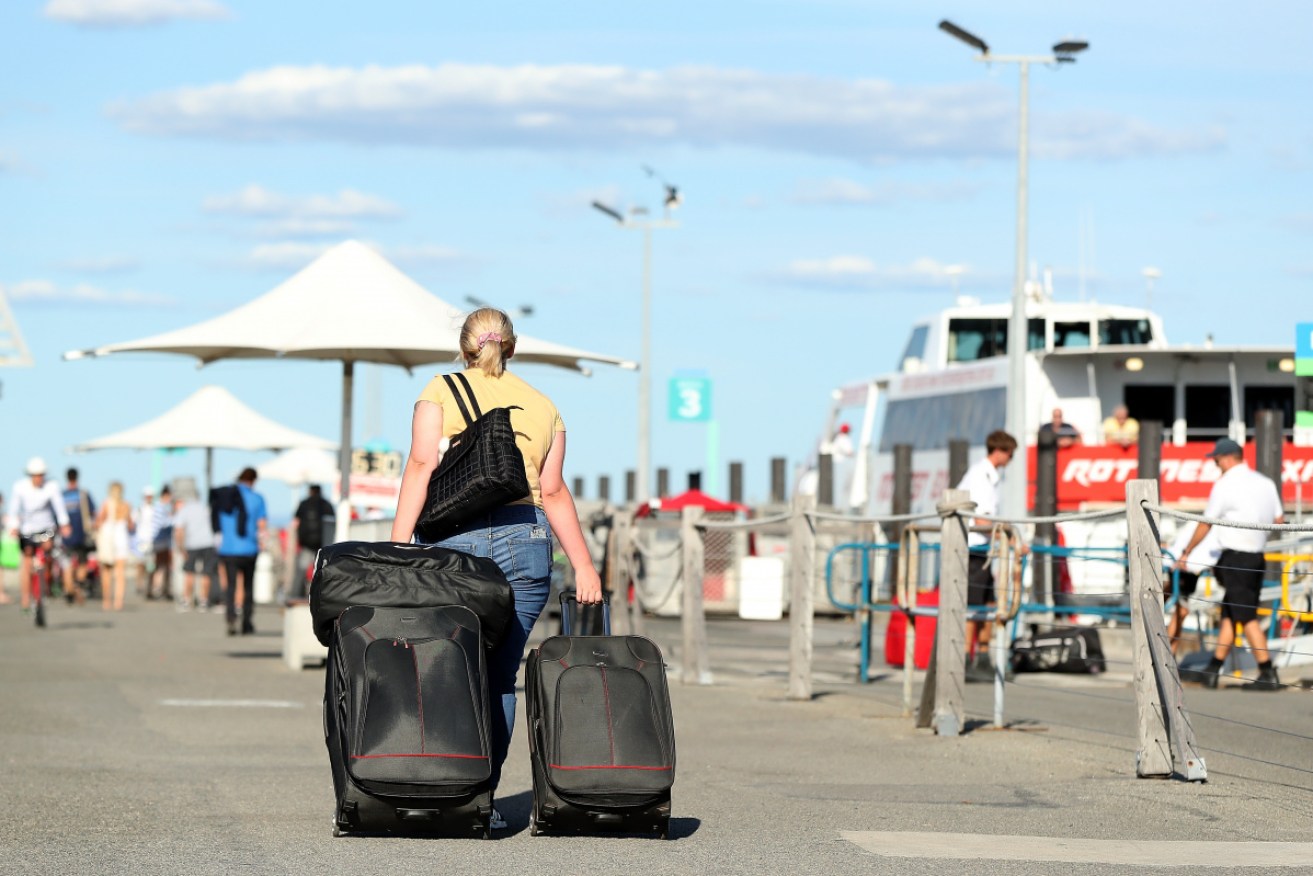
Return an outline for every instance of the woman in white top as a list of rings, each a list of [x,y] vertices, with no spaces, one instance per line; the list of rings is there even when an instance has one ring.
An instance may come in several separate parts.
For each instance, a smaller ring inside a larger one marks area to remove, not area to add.
[[[126,584],[126,567],[130,555],[129,538],[132,527],[132,509],[123,498],[123,484],[115,480],[109,485],[107,498],[100,508],[97,518],[96,554],[102,577],[102,610],[120,611],[123,607]],[[111,570],[113,583],[111,588]]]

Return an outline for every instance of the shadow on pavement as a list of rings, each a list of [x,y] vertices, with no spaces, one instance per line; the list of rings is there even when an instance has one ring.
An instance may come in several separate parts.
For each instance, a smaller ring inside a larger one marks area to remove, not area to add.
[[[225,656],[238,659],[281,659],[282,655],[281,651],[264,651],[236,652],[228,651]]]

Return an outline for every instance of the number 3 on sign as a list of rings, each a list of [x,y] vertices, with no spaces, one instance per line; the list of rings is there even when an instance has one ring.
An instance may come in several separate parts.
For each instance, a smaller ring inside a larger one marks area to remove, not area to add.
[[[671,380],[669,387],[669,419],[678,422],[705,422],[711,419],[711,384],[709,378],[695,377],[678,377]]]
[[[680,419],[700,419],[703,412],[703,404],[702,395],[698,387],[684,387],[679,390],[680,404],[677,414]]]

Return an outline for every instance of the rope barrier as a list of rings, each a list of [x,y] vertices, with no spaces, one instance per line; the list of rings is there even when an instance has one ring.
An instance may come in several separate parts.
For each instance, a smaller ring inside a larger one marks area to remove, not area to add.
[[[741,521],[699,521],[694,527],[700,530],[713,530],[720,531],[747,530],[782,523],[786,523],[791,520],[792,514],[785,513],[778,515]]]
[[[825,520],[865,524],[905,523],[934,518],[938,515],[932,513],[910,514],[870,517],[847,515],[829,512],[815,511],[805,511],[803,515],[813,520]]]
[[[1007,518],[978,513],[973,516],[994,523],[1005,523],[1015,525],[1025,525],[1045,523],[1057,524],[1109,518],[1125,516],[1125,508],[1114,508],[1110,509],[1056,515],[1020,518]]]
[[[1265,524],[1215,518],[1169,508],[1161,505],[1143,501],[1140,505],[1147,510],[1176,519],[1217,526],[1254,531],[1275,532],[1298,532],[1313,533],[1313,523],[1297,524]]]

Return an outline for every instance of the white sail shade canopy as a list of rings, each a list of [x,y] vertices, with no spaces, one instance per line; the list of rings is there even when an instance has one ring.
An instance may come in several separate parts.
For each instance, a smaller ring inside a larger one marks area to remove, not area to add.
[[[203,387],[160,416],[123,431],[75,445],[71,450],[78,452],[112,449],[162,449],[203,448],[207,450],[206,474],[207,486],[211,480],[212,450],[216,448],[252,451],[312,448],[321,451],[335,450],[337,446],[334,442],[284,426],[254,411],[222,387],[212,385]]]
[[[126,352],[164,352],[191,356],[203,363],[236,358],[289,358],[343,362],[342,438],[339,447],[341,469],[350,469],[352,393],[355,362],[395,365],[409,369],[438,362],[454,362],[459,354],[459,333],[465,313],[425,290],[371,247],[357,241],[347,241],[329,249],[308,266],[266,294],[221,316],[181,329],[137,340],[66,353],[66,360]],[[585,361],[636,369],[633,362],[520,335],[515,350],[515,361],[552,365],[588,373]]]
[[[324,450],[307,447],[301,447],[284,451],[272,459],[257,466],[256,469],[260,480],[276,480],[292,486],[299,486],[307,484],[332,484],[339,478],[338,464],[334,455]]]

